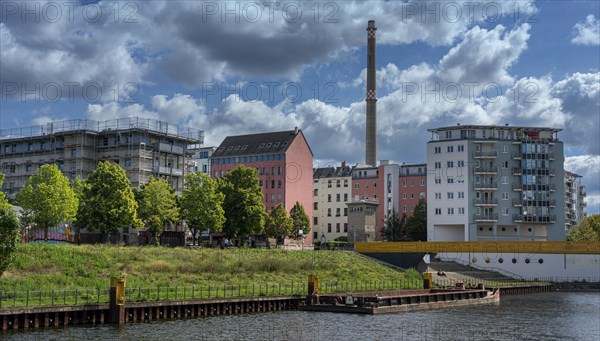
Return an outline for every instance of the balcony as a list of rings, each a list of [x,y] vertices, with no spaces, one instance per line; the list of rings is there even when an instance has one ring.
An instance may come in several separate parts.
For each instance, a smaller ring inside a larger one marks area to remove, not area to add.
[[[498,167],[496,166],[475,166],[474,169],[474,173],[477,174],[497,174],[498,170]]]
[[[513,186],[512,184],[513,191],[522,191],[522,185],[519,183],[513,183]]]
[[[497,151],[485,151],[487,152],[481,151],[475,151],[473,155],[475,159],[493,159],[497,158]]]
[[[521,160],[522,158],[522,154],[519,152],[513,152],[512,155],[513,160]]]
[[[498,213],[492,213],[488,214],[483,214],[479,215],[475,214],[473,216],[473,220],[476,222],[494,222],[498,220]]]
[[[496,181],[485,181],[483,182],[474,184],[474,189],[477,190],[497,190],[498,188],[498,182]]]
[[[555,176],[556,174],[556,170],[554,168],[550,168],[549,171],[549,176]]]
[[[523,201],[520,199],[513,199],[512,202],[513,206],[518,207],[522,207],[523,205]]]
[[[159,151],[164,152],[175,154],[183,154],[183,147],[169,144],[165,143],[159,143]]]
[[[496,198],[486,198],[482,199],[474,199],[474,205],[477,206],[497,206],[498,204],[498,199]]]
[[[154,167],[154,172],[161,174],[163,174],[175,176],[183,176],[183,171],[184,170],[170,167]]]
[[[555,160],[555,153],[553,152],[549,152],[548,155],[548,159],[551,160]]]
[[[513,215],[513,222],[528,223],[555,223],[556,221],[556,215],[547,215],[543,216],[529,215],[521,215],[517,214]]]
[[[512,172],[513,176],[518,176],[522,175],[522,168],[518,167],[513,167]]]

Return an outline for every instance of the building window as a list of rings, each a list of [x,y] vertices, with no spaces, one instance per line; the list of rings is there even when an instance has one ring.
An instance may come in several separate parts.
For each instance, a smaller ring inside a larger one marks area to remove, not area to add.
[[[414,180],[411,180],[410,182],[410,186],[413,187],[414,187]]]
[[[278,200],[278,202],[281,202],[282,200],[282,194],[280,193],[277,194]]]
[[[452,138],[452,131],[446,131],[446,139],[448,139]]]
[[[347,233],[348,231],[348,224],[346,223],[344,223],[344,233]]]
[[[318,224],[318,217],[314,216],[316,217],[313,217],[313,224],[316,225]]]
[[[336,223],[336,233],[340,233],[340,223]]]
[[[271,168],[271,175],[275,175],[275,168],[273,165]]]
[[[421,179],[420,182],[420,186],[423,187],[425,186],[425,179]]]
[[[503,192],[502,195],[502,200],[509,200],[509,196],[508,192]]]
[[[457,148],[458,152],[463,152],[464,150],[464,145],[458,145]]]
[[[331,217],[332,211],[331,213],[331,208],[328,208],[327,212],[327,216],[330,217]]]
[[[318,196],[318,189],[314,189],[314,196]]]
[[[331,202],[332,200],[332,195],[330,194],[328,194],[328,202]]]
[[[460,215],[464,215],[465,213],[465,209],[464,207],[460,207],[459,209],[458,207],[458,214]]]
[[[360,187],[360,186],[357,182],[354,186],[355,189],[359,189]]]
[[[453,151],[453,147],[454,146],[451,145],[447,146],[447,151],[448,153],[452,153]]]
[[[437,154],[441,153],[441,147],[434,147],[434,153]]]
[[[337,179],[339,180],[336,180],[336,187],[339,187],[337,188],[341,187],[341,180]]]
[[[327,224],[328,232],[329,233],[331,233],[331,223],[329,223]]]
[[[441,215],[441,208],[435,208],[435,215]]]
[[[508,161],[504,161],[502,164],[502,168],[504,169],[508,169],[508,163],[509,165]]]
[[[420,196],[419,194],[420,199],[425,199],[425,192],[420,192]]]
[[[271,194],[271,202],[275,202],[275,194]]]
[[[448,184],[450,184],[454,183],[454,179],[452,178],[448,178],[447,181]]]
[[[282,186],[282,181],[280,180],[278,180],[278,188],[281,188]]]
[[[435,178],[434,180],[435,184],[441,184],[441,178]]]
[[[344,216],[347,216],[347,208],[344,208]]]
[[[348,200],[348,194],[346,193],[344,193],[344,202],[347,202]]]
[[[407,206],[405,205],[403,205],[402,210],[402,212],[407,212]]]
[[[406,180],[403,180],[402,182],[402,186],[405,187],[406,187]]]
[[[502,153],[508,153],[508,146],[504,145],[503,147],[502,145]]]
[[[332,180],[328,180],[328,188],[331,188],[332,186]]]
[[[271,188],[274,189],[275,187],[275,180],[271,180]]]
[[[125,167],[127,168],[131,167],[132,163],[130,158],[126,158],[128,159],[125,159]]]
[[[458,198],[460,199],[464,199],[464,192],[458,192]]]
[[[441,169],[441,162],[435,162],[434,167],[436,169]]]
[[[453,161],[447,161],[447,168],[453,168],[454,164]]]
[[[314,202],[313,207],[314,210],[318,210],[318,202]]]
[[[414,193],[411,193],[411,199],[414,199]]]
[[[441,200],[441,193],[437,192],[435,194],[435,199],[437,200]]]
[[[449,208],[447,209],[448,215],[454,215],[454,208]]]
[[[454,199],[454,195],[453,194],[455,193],[451,192],[447,192],[447,199],[452,200]]]
[[[502,179],[502,184],[508,184],[509,182],[508,183],[508,178],[507,176],[503,176]]]
[[[343,187],[348,187],[348,179],[344,179],[344,183]]]
[[[77,148],[71,148],[71,157],[76,157],[77,155]]]
[[[337,217],[341,216],[341,209],[340,208],[336,208],[336,215]]]
[[[460,167],[464,167],[464,162],[463,160],[459,160],[458,162],[457,160],[457,166]]]
[[[377,187],[377,183],[375,182],[373,182],[373,188],[376,188]]]
[[[337,193],[339,194],[336,194],[336,202],[340,202],[341,200],[341,194]]]
[[[509,214],[509,209],[507,208],[502,208],[502,215],[504,216],[508,216]]]

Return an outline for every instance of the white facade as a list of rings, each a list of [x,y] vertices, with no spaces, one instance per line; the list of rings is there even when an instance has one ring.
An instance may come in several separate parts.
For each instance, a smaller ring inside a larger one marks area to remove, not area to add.
[[[197,147],[192,150],[193,153],[189,160],[188,165],[189,167],[188,172],[201,172],[210,176],[211,172],[211,161],[210,159],[212,155],[217,148],[215,145],[211,147]]]
[[[332,241],[340,237],[347,237],[348,233],[348,209],[347,204],[351,199],[351,167],[342,164],[342,166],[335,168],[331,167],[314,169],[313,178],[313,236],[314,240],[320,240],[324,236],[327,241]]]
[[[428,144],[427,153],[428,241],[556,240],[564,240],[564,204],[563,165],[564,161],[562,142],[557,139],[558,129],[547,128],[478,126],[459,126],[431,129],[432,139]]]
[[[383,206],[384,217],[388,216],[394,211],[400,214],[399,181],[399,174],[400,166],[391,162],[383,159],[380,164],[383,174],[384,197],[380,202]]]
[[[584,217],[584,209],[586,206],[585,198],[586,196],[585,187],[581,182],[581,176],[574,173],[565,171],[565,176],[564,180],[565,184],[565,229],[568,230],[573,227],[578,225]]]

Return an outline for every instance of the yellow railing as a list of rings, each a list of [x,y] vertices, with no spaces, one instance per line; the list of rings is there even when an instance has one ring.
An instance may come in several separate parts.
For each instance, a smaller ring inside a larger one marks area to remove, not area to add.
[[[499,253],[552,254],[600,254],[600,242],[577,242],[555,241],[521,241],[517,242],[501,241],[499,242],[361,242],[355,243],[355,251],[361,253],[447,253],[458,252],[463,253],[472,252]]]

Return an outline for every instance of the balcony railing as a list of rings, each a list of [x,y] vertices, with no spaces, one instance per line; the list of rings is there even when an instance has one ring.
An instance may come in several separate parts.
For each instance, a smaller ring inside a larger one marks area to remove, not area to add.
[[[498,199],[496,198],[485,198],[481,199],[474,199],[474,205],[477,206],[497,206],[498,204]]]
[[[522,191],[522,185],[519,183],[513,183],[512,187],[514,191]]]
[[[475,151],[474,154],[474,158],[496,158],[497,156],[497,151]]]
[[[183,171],[184,170],[175,168],[169,167],[154,167],[154,171],[160,174],[164,174],[176,176],[181,176],[183,175]]]
[[[522,154],[519,152],[513,152],[512,154],[512,158],[515,160],[521,160],[522,158]]]
[[[474,189],[477,190],[497,190],[498,188],[498,182],[496,181],[484,181],[486,182],[476,183],[474,185]]]
[[[556,221],[556,215],[545,215],[541,216],[537,215],[522,215],[516,214],[514,215],[513,216],[513,221],[516,222],[520,222],[525,223],[529,222],[534,223],[555,223]]]
[[[521,207],[523,204],[522,199],[513,199],[512,202],[513,206],[517,207]]]
[[[493,222],[498,220],[498,213],[493,213],[489,214],[483,214],[479,215],[475,214],[473,216],[473,220],[476,222]]]
[[[496,174],[498,171],[498,167],[496,166],[475,166],[474,169],[474,173],[477,174],[486,174],[484,173],[491,174]]]
[[[522,175],[522,168],[518,167],[513,167],[513,175]]]

